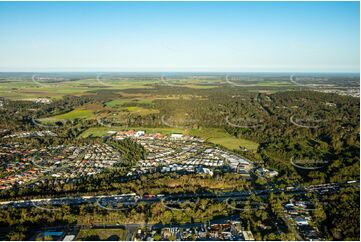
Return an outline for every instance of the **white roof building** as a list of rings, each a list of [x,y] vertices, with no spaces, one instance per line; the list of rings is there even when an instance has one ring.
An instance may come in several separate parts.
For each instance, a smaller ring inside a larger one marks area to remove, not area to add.
[[[135,137],[140,137],[145,135],[145,131],[137,131],[135,135]]]
[[[63,240],[64,241],[73,241],[75,239],[75,235],[66,235]]]
[[[171,134],[171,139],[179,139],[183,138],[183,135],[181,134]]]

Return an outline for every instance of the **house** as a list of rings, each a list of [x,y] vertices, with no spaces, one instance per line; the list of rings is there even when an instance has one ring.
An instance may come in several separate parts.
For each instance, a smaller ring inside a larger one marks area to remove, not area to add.
[[[181,134],[174,133],[176,134],[171,134],[170,138],[176,140],[184,138],[183,137],[183,135]]]
[[[208,168],[200,167],[198,167],[197,170],[197,172],[208,175],[213,176],[213,171]]]
[[[289,203],[285,205],[285,208],[288,209],[293,209],[294,208],[294,204],[293,203]]]
[[[258,168],[255,172],[256,175],[260,177],[267,177],[271,178],[277,176],[278,174],[278,172],[273,170],[268,169],[261,167],[262,168]]]
[[[164,228],[161,230],[162,238],[164,239],[168,239],[171,235],[172,237],[172,233],[170,228]]]
[[[63,239],[63,241],[73,241],[74,240],[76,236],[74,235],[66,235]]]
[[[278,172],[273,170],[270,170],[268,174],[270,176],[268,177],[273,177],[278,176]]]
[[[136,137],[140,137],[145,135],[145,131],[137,131],[134,136]]]
[[[34,100],[35,103],[48,104],[50,104],[52,102],[51,99],[47,98],[38,98]]]
[[[295,220],[296,224],[300,226],[304,225],[308,225],[308,221],[305,219],[301,217],[296,217]]]

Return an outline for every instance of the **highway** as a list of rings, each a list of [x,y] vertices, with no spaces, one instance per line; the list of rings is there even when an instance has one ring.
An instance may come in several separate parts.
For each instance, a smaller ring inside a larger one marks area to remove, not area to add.
[[[0,208],[11,207],[15,208],[34,207],[53,210],[59,210],[59,206],[64,205],[69,205],[92,204],[105,209],[114,210],[123,210],[129,206],[133,206],[140,202],[150,204],[156,202],[161,202],[164,204],[178,204],[192,201],[197,201],[200,199],[212,199],[221,202],[225,202],[230,199],[235,200],[245,200],[253,194],[262,197],[267,197],[270,193],[279,194],[283,192],[286,194],[304,194],[308,192],[319,194],[317,195],[329,194],[337,192],[342,188],[349,187],[359,187],[359,181],[350,181],[342,183],[333,183],[314,185],[303,187],[289,187],[282,189],[254,190],[235,192],[227,192],[218,194],[210,193],[186,194],[157,195],[153,196],[144,196],[142,197],[135,194],[107,195],[70,197],[46,198],[12,201],[6,201],[0,202]],[[57,208],[47,208],[42,206],[48,206],[46,205],[57,206]],[[113,204],[118,205],[114,208]]]

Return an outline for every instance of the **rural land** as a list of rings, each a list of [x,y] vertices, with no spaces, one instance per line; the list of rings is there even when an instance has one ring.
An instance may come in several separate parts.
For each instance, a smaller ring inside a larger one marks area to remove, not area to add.
[[[181,73],[145,73],[39,72],[0,72],[0,240],[247,240],[359,240],[360,164],[360,84],[359,73]]]

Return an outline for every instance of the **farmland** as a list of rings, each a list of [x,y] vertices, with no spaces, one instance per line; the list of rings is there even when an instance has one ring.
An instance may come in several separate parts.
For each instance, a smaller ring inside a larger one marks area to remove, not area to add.
[[[4,81],[0,82],[0,96],[15,100],[33,99],[39,97],[47,97],[59,99],[67,95],[88,95],[89,92],[99,90],[112,90],[121,92],[122,90],[131,89],[150,89],[160,85],[160,86],[181,87],[195,89],[211,89],[219,87],[223,79],[178,79],[176,80],[170,79],[166,81],[161,81],[159,77],[138,79],[130,78],[118,78],[104,76],[99,78],[92,77],[86,78],[86,77],[73,80],[67,80],[59,82],[49,81],[50,77],[46,74],[42,74],[40,79],[34,78],[30,75],[27,80],[13,78],[9,78]],[[272,88],[276,87],[280,88],[290,86],[290,83],[286,80],[282,81],[265,81],[257,83],[258,86],[268,87]],[[149,99],[139,100],[140,103],[145,103],[150,102],[157,97]],[[109,103],[109,105],[120,104],[116,102],[114,103]]]

